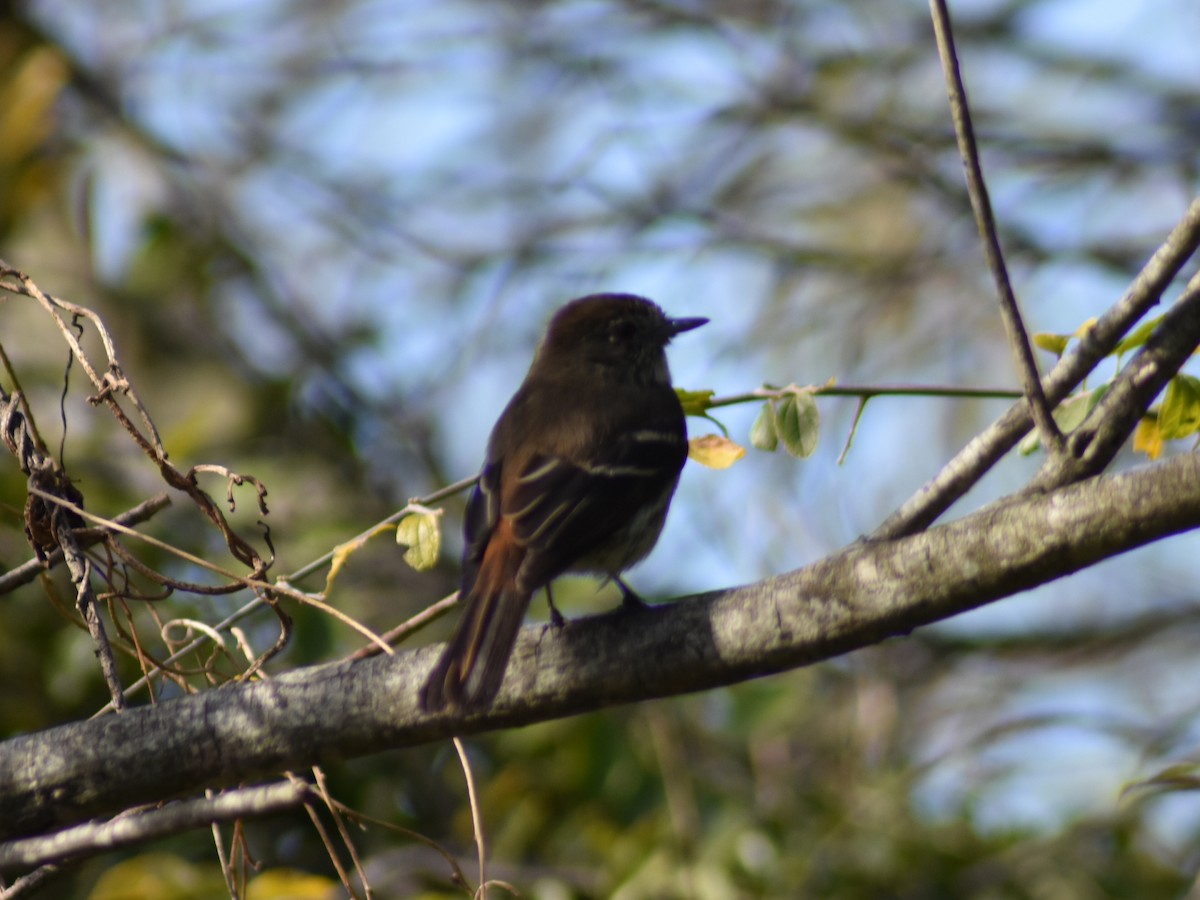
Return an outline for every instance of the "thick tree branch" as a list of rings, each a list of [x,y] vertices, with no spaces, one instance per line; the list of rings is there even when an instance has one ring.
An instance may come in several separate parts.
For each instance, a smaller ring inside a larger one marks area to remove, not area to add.
[[[125,807],[328,760],[567,716],[608,706],[722,686],[830,658],[1069,574],[1127,550],[1200,525],[1200,457],[1190,453],[1167,462],[999,505],[901,541],[861,543],[803,569],[740,588],[704,594],[634,613],[614,613],[571,622],[561,633],[534,626],[523,631],[499,697],[492,708],[471,716],[421,713],[416,694],[439,648],[425,648],[391,657],[303,669],[263,682],[222,689],[8,740],[0,746],[0,839],[21,836]]]

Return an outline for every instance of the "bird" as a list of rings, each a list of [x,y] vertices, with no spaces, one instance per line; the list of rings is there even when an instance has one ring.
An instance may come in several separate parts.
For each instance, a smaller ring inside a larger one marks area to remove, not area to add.
[[[420,692],[420,707],[429,712],[450,708],[473,710],[488,706],[497,695],[532,595],[545,588],[553,626],[564,624],[550,593],[550,582],[567,571],[597,574],[619,585],[625,608],[641,607],[641,601],[619,576],[648,555],[658,540],[688,452],[684,411],[672,386],[665,350],[673,337],[708,323],[706,318],[670,318],[656,303],[634,294],[606,293],[581,297],[562,306],[551,319],[524,380],[499,417],[491,433],[482,470],[466,506],[459,603],[464,611]]]

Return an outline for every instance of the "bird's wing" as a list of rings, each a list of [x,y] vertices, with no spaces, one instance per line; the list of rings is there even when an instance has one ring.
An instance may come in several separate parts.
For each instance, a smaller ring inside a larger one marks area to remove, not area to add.
[[[653,545],[687,453],[686,438],[673,392],[664,404],[640,411],[632,423],[620,422],[599,440],[584,442],[582,451],[565,442],[567,453],[544,451],[531,453],[520,466],[503,474],[499,515],[510,522],[515,539],[528,549],[521,571],[521,581],[532,592],[563,572],[577,566],[614,575],[646,554]],[[626,525],[644,533],[645,545],[630,544],[627,550],[606,545],[617,537]]]

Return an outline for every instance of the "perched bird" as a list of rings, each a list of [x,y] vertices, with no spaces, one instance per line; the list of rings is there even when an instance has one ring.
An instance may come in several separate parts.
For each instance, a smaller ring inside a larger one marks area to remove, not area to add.
[[[460,598],[464,613],[421,692],[421,705],[431,712],[445,707],[476,708],[489,704],[498,691],[532,594],[545,586],[554,623],[563,623],[549,592],[550,581],[567,571],[601,574],[619,584],[627,604],[641,604],[618,575],[645,557],[657,542],[687,454],[686,420],[671,382],[664,348],[674,336],[707,323],[703,318],[671,319],[650,300],[627,294],[598,294],[571,301],[554,315],[525,379],[493,427],[481,476],[467,504]]]

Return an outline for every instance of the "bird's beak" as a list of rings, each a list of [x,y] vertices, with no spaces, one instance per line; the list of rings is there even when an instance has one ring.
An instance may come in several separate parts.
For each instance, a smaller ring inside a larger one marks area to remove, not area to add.
[[[686,318],[668,319],[668,323],[669,333],[672,337],[680,333],[697,328],[709,322],[708,318],[696,317],[694,318]]]

